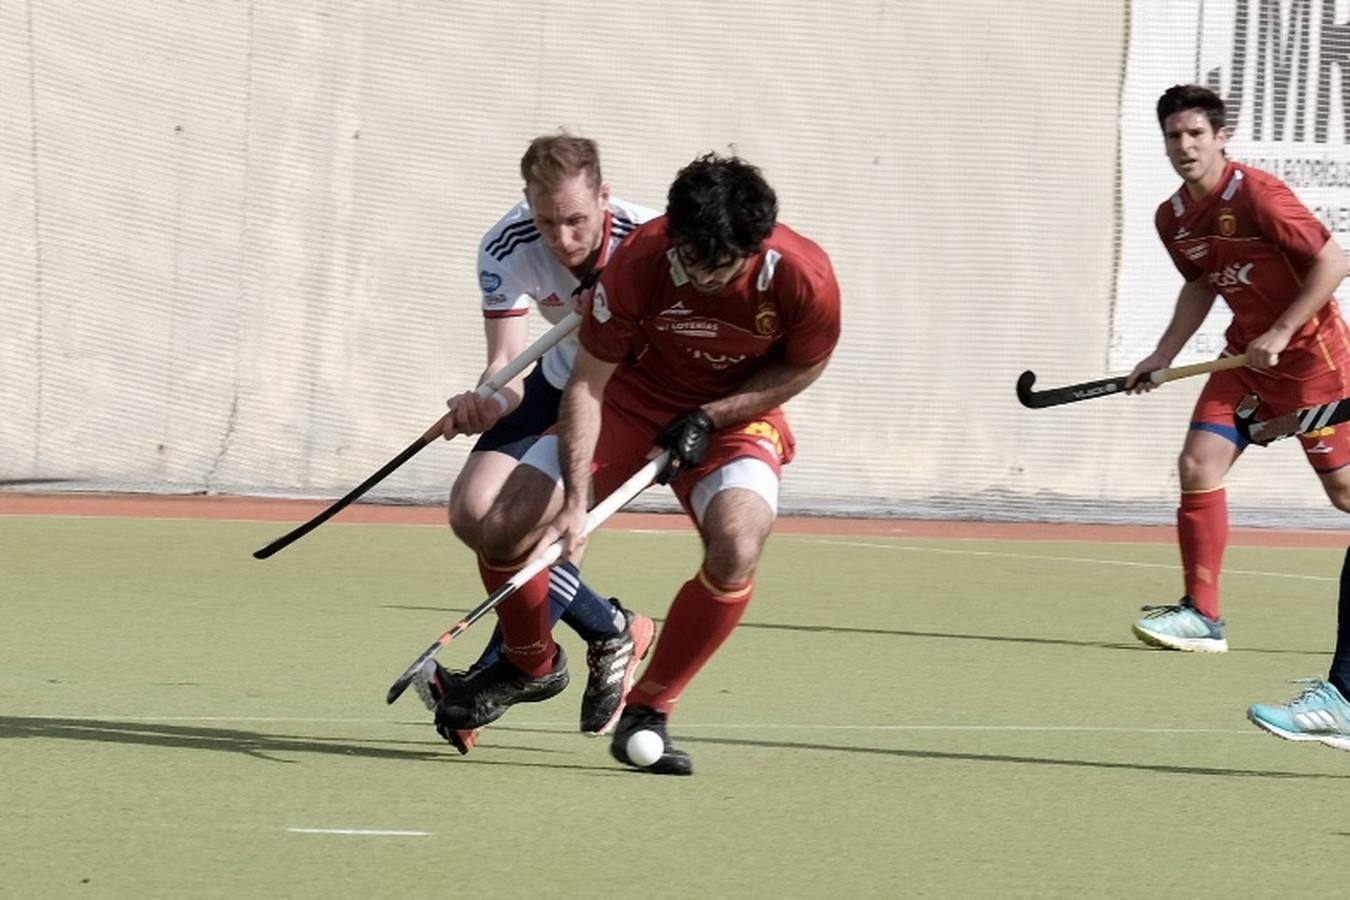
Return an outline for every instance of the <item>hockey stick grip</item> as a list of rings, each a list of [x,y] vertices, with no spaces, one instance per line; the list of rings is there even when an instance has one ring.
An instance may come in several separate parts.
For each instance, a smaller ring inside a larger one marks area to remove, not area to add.
[[[1148,377],[1155,385],[1197,375],[1238,368],[1247,365],[1249,355],[1245,354],[1223,357],[1194,364],[1157,370],[1149,373]]]

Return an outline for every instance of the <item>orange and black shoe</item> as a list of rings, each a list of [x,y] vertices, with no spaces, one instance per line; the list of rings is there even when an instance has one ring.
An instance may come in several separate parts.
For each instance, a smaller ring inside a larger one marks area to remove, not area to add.
[[[633,685],[638,665],[651,649],[655,634],[655,623],[648,617],[622,607],[615,598],[610,601],[622,612],[626,620],[625,629],[616,635],[589,642],[587,656],[588,678],[581,705],[580,730],[587,735],[596,736],[607,734],[613,730],[623,709],[624,699]]]

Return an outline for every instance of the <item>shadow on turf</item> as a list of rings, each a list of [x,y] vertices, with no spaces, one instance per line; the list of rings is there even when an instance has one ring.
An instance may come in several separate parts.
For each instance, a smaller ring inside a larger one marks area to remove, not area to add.
[[[1012,755],[846,746],[824,744],[709,737],[691,737],[679,735],[679,743],[758,747],[781,749],[868,754],[917,759],[952,760],[1096,769],[1141,771],[1168,774],[1254,778],[1347,780],[1350,775],[1227,768],[1190,765],[1125,763]]]
[[[1095,648],[1140,652],[1171,652],[1145,645],[1132,638],[1115,641],[1095,641],[1036,637],[857,627],[853,626],[787,624],[743,621],[738,625],[738,629],[756,629],[790,631],[812,634],[824,633],[925,638]],[[1315,656],[1321,658],[1329,652],[1326,648],[1313,651],[1252,647],[1239,647],[1229,652],[1238,653]],[[382,608],[417,611],[432,611],[461,615],[470,610],[457,608],[386,604]],[[663,623],[664,619],[653,617],[657,623]]]
[[[61,718],[0,716],[0,739],[38,738],[156,746],[174,749],[205,750],[238,754],[277,763],[296,764],[297,760],[281,759],[271,754],[311,754],[418,762],[456,761],[466,765],[491,765],[605,772],[619,772],[611,766],[490,759],[479,756],[464,759],[449,748],[418,742],[419,749],[406,749],[358,743],[341,738],[283,736],[236,729],[143,722]],[[554,752],[534,747],[496,745],[495,749],[544,753]]]

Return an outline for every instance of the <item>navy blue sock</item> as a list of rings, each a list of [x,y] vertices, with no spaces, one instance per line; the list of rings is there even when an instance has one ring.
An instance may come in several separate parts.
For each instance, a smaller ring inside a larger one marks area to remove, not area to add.
[[[478,659],[470,668],[470,672],[476,671],[493,663],[501,657],[503,642],[503,635],[499,624],[494,630],[487,645]],[[550,618],[551,624],[556,624],[566,611],[566,605],[562,596],[551,588],[549,596],[550,606]]]
[[[587,642],[614,636],[620,632],[624,626],[622,616],[614,604],[594,592],[581,580],[578,568],[569,561],[553,567],[550,583],[550,600],[554,605],[561,603],[563,607],[562,620]]]
[[[1337,642],[1328,680],[1337,688],[1346,699],[1350,699],[1350,548],[1348,548],[1341,572],[1339,592]]]

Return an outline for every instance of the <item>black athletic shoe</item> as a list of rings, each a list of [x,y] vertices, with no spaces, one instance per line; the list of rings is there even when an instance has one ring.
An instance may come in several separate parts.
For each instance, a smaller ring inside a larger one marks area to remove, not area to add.
[[[612,731],[623,707],[624,699],[632,685],[638,665],[647,654],[653,642],[656,627],[650,618],[622,607],[617,600],[611,600],[626,618],[626,625],[620,634],[590,642],[587,654],[588,678],[581,705],[580,730],[590,736],[604,735]]]
[[[610,747],[611,754],[617,761],[643,771],[655,774],[688,776],[693,774],[692,760],[688,753],[672,745],[666,730],[667,715],[649,707],[630,706],[624,709],[613,735]],[[634,732],[648,730],[656,732],[660,737],[664,746],[663,755],[654,763],[649,766],[639,766],[627,757],[626,747],[629,738]]]
[[[435,713],[442,698],[452,691],[459,690],[468,673],[461,670],[447,670],[434,659],[429,659],[414,675],[413,686],[417,694],[429,711]],[[462,755],[466,755],[475,746],[482,728],[439,731],[438,727],[438,732]]]
[[[482,669],[472,673],[449,689],[437,704],[435,715],[438,732],[454,743],[448,733],[481,728],[497,719],[513,704],[545,701],[566,689],[569,680],[565,655],[561,646],[557,645],[552,670],[539,678],[531,678],[513,665],[504,657]]]

